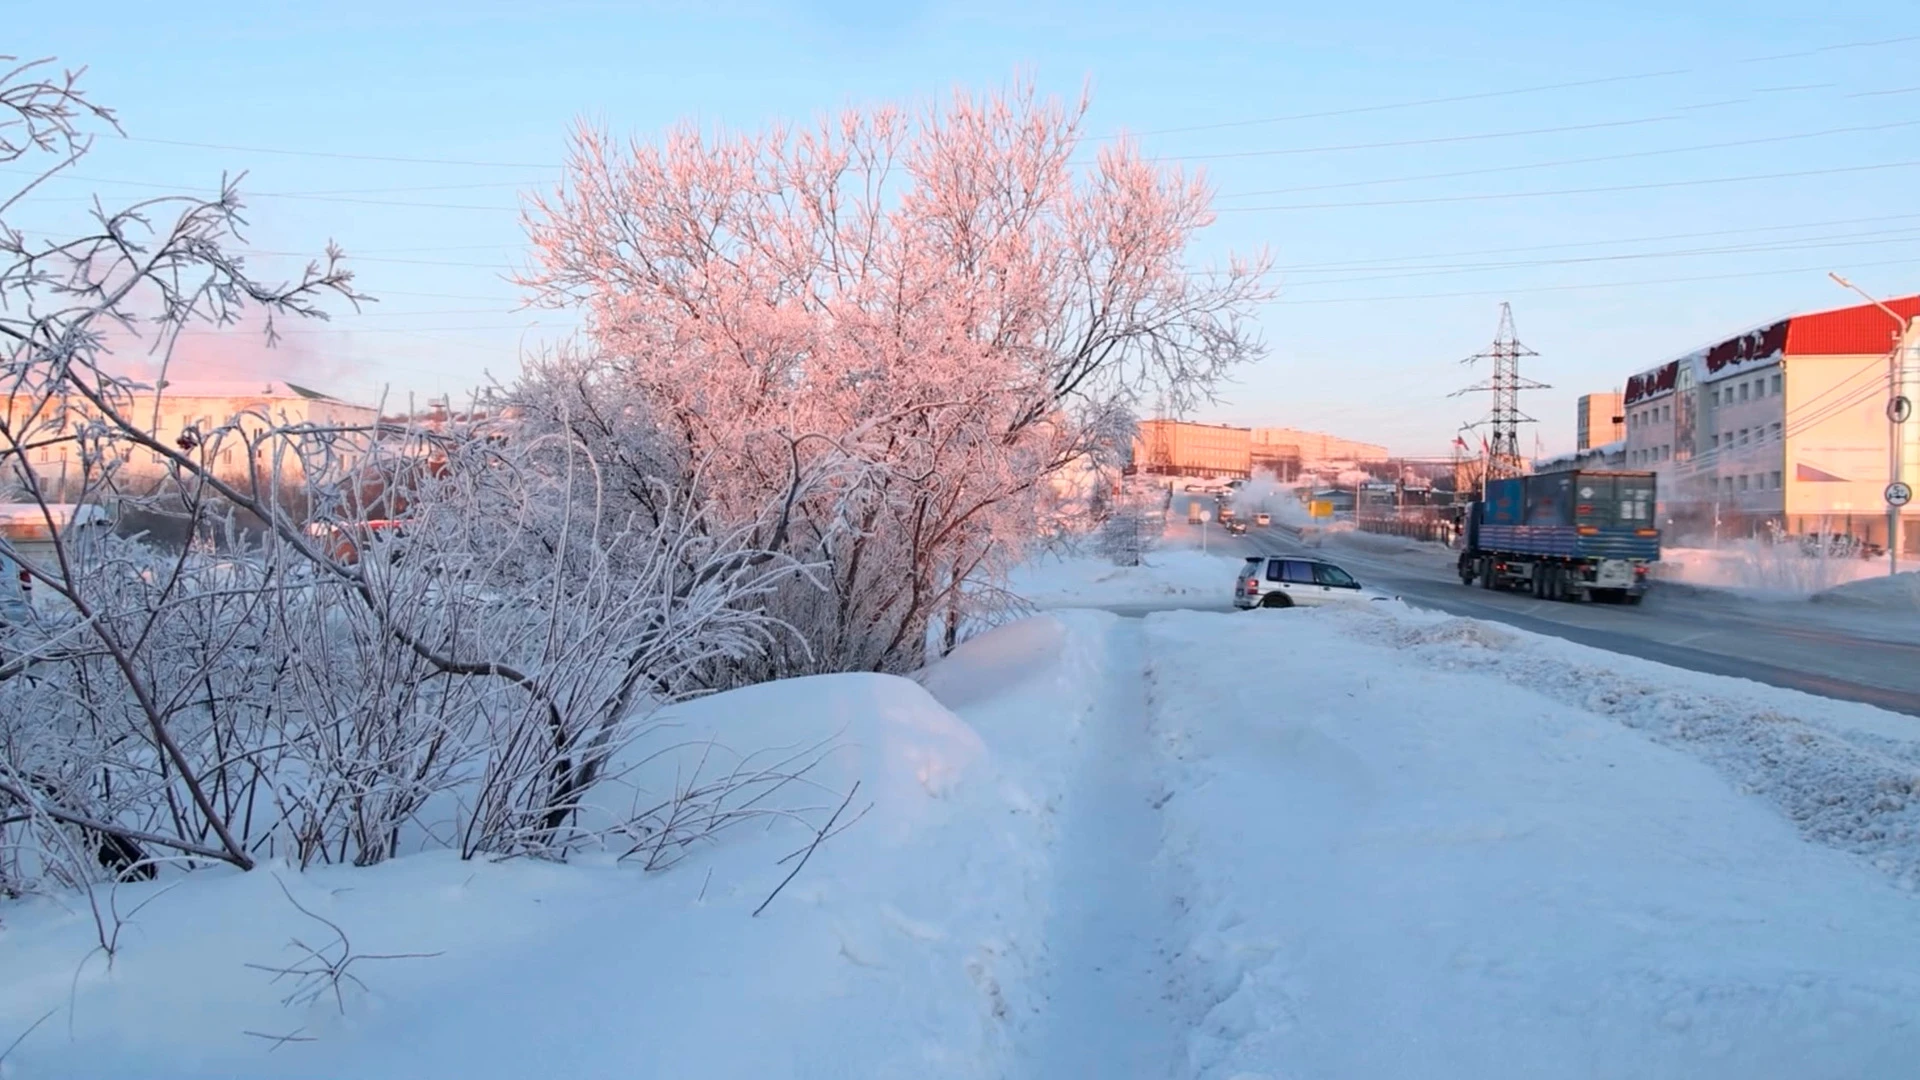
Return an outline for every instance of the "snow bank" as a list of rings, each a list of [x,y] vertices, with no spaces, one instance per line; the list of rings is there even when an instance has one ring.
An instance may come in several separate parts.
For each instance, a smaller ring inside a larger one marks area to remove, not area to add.
[[[1796,543],[1770,544],[1759,541],[1742,541],[1711,548],[1665,548],[1651,572],[1655,578],[1699,587],[1733,589],[1764,596],[1797,599],[1853,581],[1885,573],[1885,562],[1841,557],[1814,557],[1804,554]]]
[[[1920,612],[1920,572],[1907,571],[1896,574],[1862,578],[1818,592],[1811,597],[1814,602],[1859,608],[1906,613]]]
[[[1009,589],[1038,608],[1060,608],[1186,599],[1224,600],[1244,556],[1201,551],[1196,548],[1168,547],[1151,552],[1139,567],[1119,567],[1102,558],[1046,555],[1022,565],[1010,576]]]
[[[1390,611],[1155,615],[1147,621],[1151,720],[1167,781],[1165,864],[1184,889],[1174,996],[1189,1007],[1186,1075],[1209,1080],[1274,1080],[1297,1076],[1483,1078],[1907,1076],[1920,1052],[1920,975],[1909,961],[1920,909],[1911,894],[1917,766],[1911,745],[1859,735],[1871,710],[1666,669],[1474,622],[1394,608]]]
[[[170,886],[128,885],[93,898],[126,918],[112,962],[99,952],[87,896],[0,903],[0,1049],[47,1015],[6,1062],[7,1075],[184,1077],[887,1076],[1002,1077],[1021,1026],[1038,1008],[1027,985],[1041,945],[1057,803],[1099,672],[1102,615],[1078,613],[1030,620],[978,636],[915,680],[849,674],[783,681],[715,696],[674,710],[657,755],[626,774],[633,799],[659,799],[723,771],[777,768],[805,775],[765,791],[738,826],[688,848],[673,870],[652,875],[614,858],[571,864],[461,862],[443,854],[407,858],[367,869],[195,874]],[[323,979],[262,969],[310,967],[296,939],[349,966],[339,1002]],[[811,841],[844,802],[835,833],[808,856]],[[757,918],[752,915],[799,865],[799,870]]]

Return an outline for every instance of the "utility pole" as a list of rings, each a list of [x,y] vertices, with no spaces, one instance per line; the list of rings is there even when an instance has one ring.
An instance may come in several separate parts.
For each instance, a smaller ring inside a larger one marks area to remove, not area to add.
[[[1488,416],[1468,427],[1489,426],[1491,431],[1483,482],[1522,474],[1517,425],[1536,421],[1519,410],[1518,395],[1521,390],[1549,388],[1545,384],[1522,378],[1519,372],[1519,358],[1540,355],[1517,341],[1510,304],[1503,301],[1495,340],[1487,350],[1464,359],[1462,363],[1472,365],[1482,360],[1492,361],[1492,371],[1488,380],[1448,395],[1454,397],[1477,392],[1492,392],[1493,404]]]
[[[1912,424],[1916,401],[1920,399],[1920,318],[1908,318],[1900,315],[1881,301],[1836,273],[1829,272],[1829,277],[1837,283],[1859,294],[1894,320],[1898,328],[1889,357],[1887,417],[1889,424],[1889,482],[1884,492],[1888,517],[1887,540],[1890,576],[1898,573],[1902,509],[1912,499],[1912,482],[1907,477],[1920,478],[1920,424]]]

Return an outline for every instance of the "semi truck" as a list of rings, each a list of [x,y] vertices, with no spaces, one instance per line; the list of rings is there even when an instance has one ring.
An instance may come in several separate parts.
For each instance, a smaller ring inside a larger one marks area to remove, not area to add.
[[[1655,473],[1609,470],[1568,470],[1488,481],[1482,499],[1469,504],[1463,523],[1463,544],[1457,567],[1462,584],[1529,592],[1542,599],[1638,604],[1647,592],[1649,567],[1660,558],[1660,533],[1655,524]]]

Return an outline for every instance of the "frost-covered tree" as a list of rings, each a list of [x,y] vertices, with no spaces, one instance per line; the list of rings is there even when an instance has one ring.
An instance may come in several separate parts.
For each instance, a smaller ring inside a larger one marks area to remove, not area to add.
[[[526,281],[544,303],[585,308],[591,351],[534,367],[525,393],[592,397],[594,438],[644,416],[668,437],[672,476],[720,521],[754,530],[755,544],[825,568],[822,590],[796,583],[782,591],[774,610],[803,633],[809,652],[777,658],[786,667],[897,670],[920,664],[930,621],[945,613],[954,627],[979,581],[996,577],[1041,530],[1049,476],[1102,447],[1113,417],[1147,394],[1181,405],[1203,397],[1223,374],[1260,351],[1245,319],[1263,293],[1264,258],[1198,274],[1184,260],[1192,236],[1211,220],[1205,184],[1143,159],[1128,140],[1105,142],[1082,168],[1084,101],[1071,108],[1022,87],[979,98],[958,94],[944,108],[855,110],[807,128],[708,138],[690,126],[629,146],[582,126],[561,188],[533,201],[528,223],[538,254]],[[790,506],[775,533],[765,509]]]
[[[632,847],[688,839],[686,822],[728,819],[677,810],[665,825],[621,786],[623,762],[658,705],[739,681],[772,643],[792,637],[764,608],[774,591],[807,567],[753,544],[757,528],[780,538],[790,498],[738,502],[714,521],[674,470],[685,446],[672,440],[582,438],[574,401],[551,397],[545,418],[408,429],[322,427],[259,413],[220,419],[163,439],[132,403],[165,398],[119,374],[117,349],[138,348],[165,374],[173,343],[188,326],[232,327],[248,310],[273,319],[324,317],[323,302],[360,302],[336,251],[287,283],[261,281],[240,257],[241,198],[231,182],[214,198],[169,197],[93,212],[87,226],[56,236],[15,225],[43,181],[85,157],[90,136],[114,118],[42,62],[0,72],[0,160],[30,166],[17,190],[0,194],[0,483],[48,537],[34,546],[0,534],[0,554],[30,582],[36,603],[10,605],[0,625],[0,893],[221,861],[245,869],[264,857],[369,863],[420,847],[456,847],[463,853],[559,855],[611,829]],[[172,521],[178,544],[87,526],[96,511],[125,521]],[[162,468],[160,481],[120,482],[134,454]],[[760,776],[705,785],[689,798],[718,802]],[[56,454],[68,462],[56,496],[45,464]],[[634,446],[664,448],[644,461],[619,458]],[[660,427],[626,407],[619,424]],[[230,450],[241,469],[214,468]]]

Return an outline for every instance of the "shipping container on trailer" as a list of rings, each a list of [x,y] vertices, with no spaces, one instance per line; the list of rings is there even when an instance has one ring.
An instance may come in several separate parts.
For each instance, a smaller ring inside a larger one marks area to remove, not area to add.
[[[1479,583],[1486,588],[1524,589],[1543,599],[1596,600],[1639,603],[1647,590],[1649,568],[1660,558],[1660,534],[1654,523],[1655,474],[1610,470],[1567,470],[1488,481],[1483,498],[1469,505],[1465,539],[1457,568],[1463,584]]]

